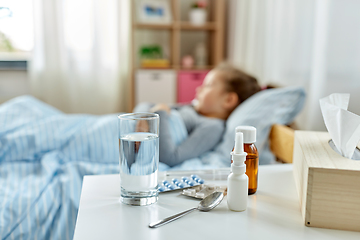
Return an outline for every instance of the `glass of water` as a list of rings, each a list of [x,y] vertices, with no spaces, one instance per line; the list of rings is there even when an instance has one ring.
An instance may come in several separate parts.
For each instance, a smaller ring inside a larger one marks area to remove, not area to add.
[[[120,200],[125,204],[141,206],[152,204],[157,202],[158,198],[158,186],[157,179],[159,160],[159,115],[152,113],[132,113],[128,114],[123,114],[118,116],[119,120],[119,145],[120,163],[121,195]]]

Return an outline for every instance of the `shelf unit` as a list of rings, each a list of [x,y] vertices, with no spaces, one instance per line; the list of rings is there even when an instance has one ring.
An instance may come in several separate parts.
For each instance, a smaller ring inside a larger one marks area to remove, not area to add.
[[[171,11],[172,18],[172,22],[168,24],[156,24],[138,23],[136,19],[136,13],[137,1],[131,1],[132,14],[131,23],[131,35],[132,49],[131,64],[130,85],[129,93],[130,97],[129,106],[129,110],[132,110],[135,105],[135,98],[136,80],[135,82],[136,71],[142,69],[137,65],[138,55],[138,50],[135,45],[137,40],[136,36],[136,31],[146,30],[144,31],[166,31],[169,35],[169,57],[170,65],[169,69],[177,71],[187,70],[191,71],[202,70],[210,70],[224,59],[224,52],[225,4],[226,0],[208,0],[208,5],[207,9],[208,13],[208,22],[201,26],[193,25],[182,16],[181,15],[185,13],[181,11],[184,6],[180,4],[189,4],[196,1],[168,0]],[[191,69],[186,69],[181,66],[181,60],[182,56],[181,47],[181,37],[186,32],[190,32],[194,33],[199,32],[206,32],[206,38],[208,50],[208,61],[209,65],[200,67],[195,66]],[[146,70],[150,70],[147,67]]]

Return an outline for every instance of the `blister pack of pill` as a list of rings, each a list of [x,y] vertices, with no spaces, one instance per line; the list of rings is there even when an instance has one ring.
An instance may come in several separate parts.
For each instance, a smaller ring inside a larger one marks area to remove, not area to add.
[[[159,184],[159,189],[158,187],[159,192],[167,192],[177,190],[184,189],[196,186],[199,186],[205,182],[205,181],[198,176],[196,175],[193,175],[189,176],[184,176],[180,178],[174,178],[171,180],[164,180],[160,183]]]
[[[196,198],[201,199],[203,199],[209,195],[214,192],[224,192],[224,195],[228,194],[227,193],[227,186],[225,185],[206,184],[204,184],[191,188],[183,190],[182,195],[186,195],[187,196]]]

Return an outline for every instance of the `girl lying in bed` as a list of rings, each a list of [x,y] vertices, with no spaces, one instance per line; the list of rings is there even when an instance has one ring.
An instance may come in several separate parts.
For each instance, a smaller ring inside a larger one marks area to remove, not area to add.
[[[160,161],[172,167],[186,160],[197,157],[206,152],[212,150],[221,139],[225,126],[225,121],[236,107],[248,98],[261,90],[261,89],[255,78],[228,64],[223,63],[208,73],[202,85],[196,89],[196,97],[191,105],[173,106],[169,106],[165,104],[156,104],[142,103],[135,107],[134,112],[154,112],[160,115],[159,157]],[[180,117],[186,128],[187,136],[181,143],[176,144],[172,139],[170,116],[175,114]]]

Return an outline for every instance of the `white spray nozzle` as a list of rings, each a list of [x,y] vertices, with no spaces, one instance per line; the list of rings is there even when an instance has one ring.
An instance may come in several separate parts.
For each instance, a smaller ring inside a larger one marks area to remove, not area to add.
[[[235,141],[235,145],[234,150],[235,151],[231,152],[233,162],[232,167],[240,166],[243,167],[245,166],[244,163],[246,159],[247,154],[248,153],[244,152],[243,138],[243,133],[241,132],[237,132],[236,134]]]
[[[237,154],[242,154],[244,151],[243,138],[243,134],[242,132],[238,132],[236,133],[235,142],[234,153]]]

